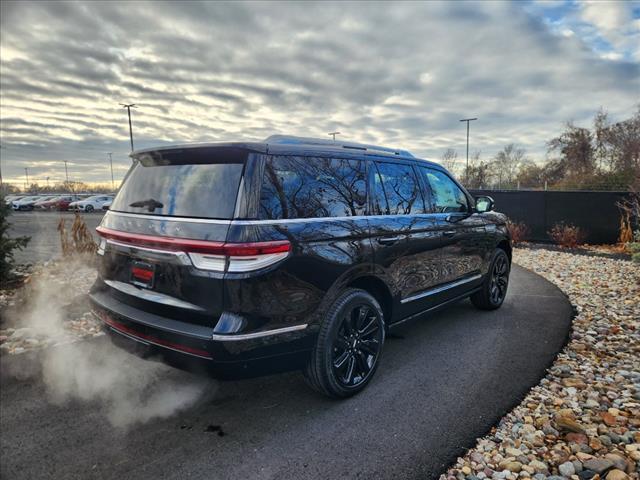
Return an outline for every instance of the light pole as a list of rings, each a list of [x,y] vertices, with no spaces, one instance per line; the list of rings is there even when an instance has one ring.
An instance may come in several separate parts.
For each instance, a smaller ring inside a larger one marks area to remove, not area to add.
[[[28,187],[29,189],[29,180],[28,171],[28,167],[25,167],[24,170],[25,170],[26,186],[25,191]]]
[[[63,160],[65,167],[65,175],[67,186],[69,183],[68,170],[67,165],[67,161],[65,160]]]
[[[121,103],[120,105],[127,109],[128,113],[129,126],[130,134],[131,151],[133,152],[134,148],[132,131],[131,112],[130,114],[131,108],[135,108],[137,106],[134,104],[125,104]]]
[[[333,137],[333,140],[335,143],[336,135],[338,135],[342,133],[336,131],[334,132],[329,132],[328,135]]]
[[[460,122],[466,122],[467,124],[467,133],[466,154],[466,182],[468,182],[469,178],[469,125],[470,121],[474,121],[478,119],[476,118],[468,118],[466,119],[461,119]]]
[[[113,190],[115,190],[114,181],[113,169],[112,156],[112,152],[108,152],[110,164],[111,173],[112,189]]]

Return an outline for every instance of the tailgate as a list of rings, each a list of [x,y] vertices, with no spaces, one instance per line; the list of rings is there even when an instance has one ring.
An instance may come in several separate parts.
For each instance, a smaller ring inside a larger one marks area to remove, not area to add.
[[[109,211],[105,216],[99,229],[102,238],[99,252],[99,283],[102,288],[110,290],[110,294],[122,302],[151,313],[187,322],[213,326],[223,311],[223,284],[224,272],[196,269],[189,256],[188,245],[218,245],[224,243],[229,226],[229,221],[205,221],[194,222],[153,218]]]

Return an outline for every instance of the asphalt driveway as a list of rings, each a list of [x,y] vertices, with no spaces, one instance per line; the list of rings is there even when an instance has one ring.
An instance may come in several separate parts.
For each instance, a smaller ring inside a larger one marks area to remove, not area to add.
[[[463,450],[472,446],[476,437],[484,434],[537,383],[567,339],[573,310],[567,299],[557,288],[533,273],[515,266],[506,303],[496,312],[478,312],[467,300],[439,313],[403,325],[388,339],[381,365],[372,384],[358,396],[344,401],[332,401],[319,396],[307,388],[299,374],[287,374],[238,382],[216,383],[211,395],[197,405],[165,419],[151,421],[123,431],[110,425],[99,402],[72,401],[58,405],[50,401],[38,376],[25,380],[17,380],[7,372],[23,368],[21,356],[3,357],[0,396],[0,477],[5,478],[36,478],[199,479],[410,478],[435,479]],[[167,368],[166,377],[179,374]]]

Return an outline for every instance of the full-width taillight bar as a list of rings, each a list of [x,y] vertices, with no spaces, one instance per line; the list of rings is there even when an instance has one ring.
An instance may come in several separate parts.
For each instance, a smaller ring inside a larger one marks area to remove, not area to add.
[[[101,237],[133,246],[146,247],[163,250],[188,253],[196,268],[207,270],[237,272],[244,272],[262,268],[277,262],[286,257],[291,249],[291,243],[287,240],[258,242],[236,243],[218,242],[149,235],[117,231],[100,226],[96,230]]]

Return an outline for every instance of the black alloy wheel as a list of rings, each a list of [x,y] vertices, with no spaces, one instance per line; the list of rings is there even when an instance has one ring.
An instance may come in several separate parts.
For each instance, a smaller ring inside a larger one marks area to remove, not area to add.
[[[501,304],[506,295],[508,283],[508,275],[509,271],[508,258],[504,255],[499,255],[494,263],[491,275],[490,288],[490,293],[492,304]]]
[[[333,369],[336,379],[345,387],[351,387],[366,381],[377,361],[381,348],[381,332],[382,328],[378,319],[378,315],[373,308],[366,304],[354,306],[341,314],[341,323],[333,343]]]
[[[353,395],[364,389],[373,376],[380,362],[385,336],[384,314],[377,300],[366,291],[358,289],[346,289],[333,303],[328,309],[321,325],[316,344],[312,352],[309,363],[304,373],[309,385],[316,390],[330,397],[341,398]]]
[[[493,310],[499,308],[502,304],[506,296],[508,287],[510,270],[510,261],[506,252],[502,249],[496,249],[493,254],[486,276],[480,290],[470,296],[472,302],[477,308],[485,310]]]

